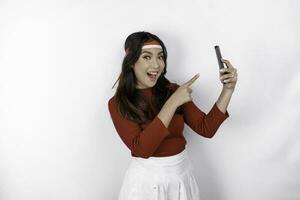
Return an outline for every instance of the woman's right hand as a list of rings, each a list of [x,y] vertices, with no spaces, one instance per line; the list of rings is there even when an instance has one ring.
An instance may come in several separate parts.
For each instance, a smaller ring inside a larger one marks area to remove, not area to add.
[[[176,107],[180,106],[185,103],[191,101],[192,101],[192,95],[191,97],[192,90],[193,89],[189,88],[198,78],[200,76],[198,72],[192,79],[191,79],[182,85],[177,88],[169,98],[168,101],[171,101],[172,104],[176,105]]]

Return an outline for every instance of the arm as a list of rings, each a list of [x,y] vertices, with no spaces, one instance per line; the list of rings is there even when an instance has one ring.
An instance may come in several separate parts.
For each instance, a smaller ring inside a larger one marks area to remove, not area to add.
[[[208,138],[212,138],[215,134],[219,127],[225,119],[229,117],[229,112],[228,114],[227,110],[225,114],[217,107],[216,102],[211,109],[208,114],[205,113],[195,105],[193,101],[190,101],[182,105],[184,112],[184,122],[194,131],[198,134],[204,137]],[[179,86],[179,85],[175,83],[175,88],[176,90]]]
[[[167,100],[161,110],[158,114],[159,119],[162,121],[166,128],[167,127],[168,127],[171,120],[172,119],[177,108],[176,105],[172,104],[173,103]]]
[[[219,97],[216,103],[220,111],[221,110],[224,114],[226,110],[230,101],[231,97],[233,93],[233,90],[231,90],[225,89],[224,86]]]
[[[160,112],[150,123],[143,131],[138,124],[132,121],[126,119],[122,117],[121,113],[118,111],[117,106],[115,102],[115,98],[111,98],[108,103],[109,110],[113,123],[118,134],[127,147],[135,154],[143,158],[147,158],[153,155],[153,154],[165,137],[169,135],[170,133],[166,125],[167,125],[172,117],[172,112],[169,106],[164,106]]]

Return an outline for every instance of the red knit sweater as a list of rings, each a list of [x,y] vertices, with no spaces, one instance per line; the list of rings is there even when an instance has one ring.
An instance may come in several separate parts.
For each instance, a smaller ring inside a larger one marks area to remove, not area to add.
[[[156,114],[152,121],[145,124],[139,124],[123,118],[117,108],[115,100],[115,95],[108,100],[108,107],[113,123],[118,134],[124,143],[130,150],[132,156],[146,158],[151,157],[158,157],[171,156],[179,153],[185,149],[186,141],[183,134],[184,124],[185,122],[193,131],[202,136],[208,138],[212,138],[224,120],[230,116],[227,110],[225,113],[219,110],[215,102],[208,114],[205,113],[196,106],[192,101],[182,104],[184,115],[174,114],[167,128]],[[148,88],[144,89],[139,89],[145,97],[150,98],[152,94],[152,88]],[[176,83],[172,83],[173,88],[177,89],[180,86]]]

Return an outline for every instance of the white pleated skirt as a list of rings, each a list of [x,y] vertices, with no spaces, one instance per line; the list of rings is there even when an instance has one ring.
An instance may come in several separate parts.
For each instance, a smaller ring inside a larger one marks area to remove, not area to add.
[[[194,169],[185,148],[183,151],[176,155],[165,157],[150,157],[146,159],[138,157],[132,157],[132,160],[125,174],[123,182],[119,193],[118,200],[200,200],[199,188],[198,183],[194,174]]]

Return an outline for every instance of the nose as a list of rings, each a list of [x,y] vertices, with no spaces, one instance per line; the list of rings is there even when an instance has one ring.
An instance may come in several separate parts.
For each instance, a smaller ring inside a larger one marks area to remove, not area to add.
[[[160,66],[159,62],[154,59],[152,63],[152,67],[156,69],[158,69]]]

